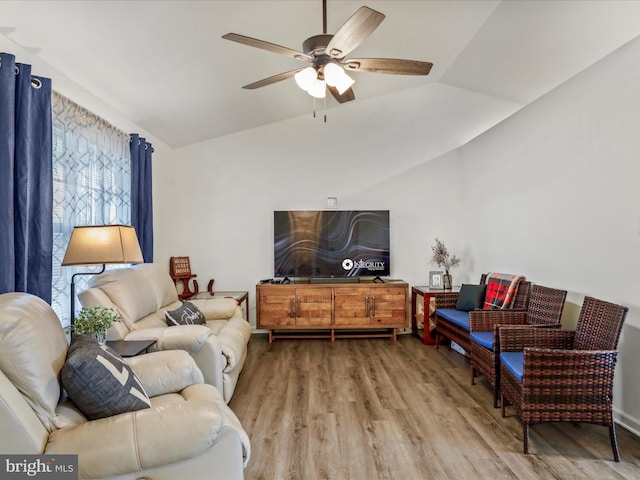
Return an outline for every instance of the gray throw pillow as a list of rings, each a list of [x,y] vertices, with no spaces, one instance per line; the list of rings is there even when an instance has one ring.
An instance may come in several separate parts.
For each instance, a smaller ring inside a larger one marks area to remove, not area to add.
[[[69,397],[85,416],[92,420],[151,407],[149,398],[142,384],[130,366],[113,350],[105,344],[100,344],[90,337],[81,335],[74,335],[68,351],[66,360],[61,372],[61,378],[62,384]]]
[[[198,308],[197,306],[190,302],[186,301],[176,310],[165,312],[168,326],[179,325],[202,325],[206,323],[204,315]]]
[[[463,284],[460,291],[456,302],[455,309],[463,311],[471,311],[477,309],[482,308],[484,303],[486,292],[486,284],[477,285],[469,284]]]

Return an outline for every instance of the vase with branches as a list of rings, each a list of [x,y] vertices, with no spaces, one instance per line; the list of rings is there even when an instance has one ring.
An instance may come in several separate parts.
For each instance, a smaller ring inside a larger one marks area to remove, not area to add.
[[[449,252],[448,249],[444,243],[436,237],[435,240],[436,244],[431,246],[432,252],[433,253],[431,263],[435,264],[445,270],[444,279],[444,284],[445,288],[452,288],[452,281],[450,273],[450,269],[460,264],[461,260],[458,256]]]

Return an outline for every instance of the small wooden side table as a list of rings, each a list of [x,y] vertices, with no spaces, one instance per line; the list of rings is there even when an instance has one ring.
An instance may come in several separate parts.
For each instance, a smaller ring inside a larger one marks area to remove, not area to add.
[[[223,298],[233,298],[241,306],[244,301],[245,305],[244,309],[245,311],[245,319],[249,322],[249,295],[248,291],[213,291],[211,292],[202,292],[195,295],[190,298],[195,299],[200,299]]]
[[[156,340],[133,340],[129,341],[123,340],[114,340],[112,341],[107,341],[106,344],[122,357],[132,357],[143,353],[147,353],[148,348],[155,344]]]
[[[431,337],[430,319],[433,315],[430,311],[431,298],[435,295],[459,294],[459,286],[452,289],[432,289],[427,286],[414,286],[411,290],[411,311],[412,335],[417,337],[422,340],[423,344],[436,345],[436,339]],[[417,298],[422,296],[424,307],[424,315],[422,324],[423,328],[419,328],[417,306]]]

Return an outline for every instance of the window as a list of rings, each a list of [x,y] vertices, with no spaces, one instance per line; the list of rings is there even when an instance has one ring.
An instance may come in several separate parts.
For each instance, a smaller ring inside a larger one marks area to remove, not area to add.
[[[60,267],[74,225],[130,224],[131,209],[130,196],[130,162],[129,135],[117,129],[104,120],[54,91],[52,95],[53,128],[53,266],[52,306],[65,327],[70,323],[70,284],[72,275],[78,271],[97,271],[101,267]],[[76,283],[76,292],[80,292],[85,288],[89,277],[81,276]]]

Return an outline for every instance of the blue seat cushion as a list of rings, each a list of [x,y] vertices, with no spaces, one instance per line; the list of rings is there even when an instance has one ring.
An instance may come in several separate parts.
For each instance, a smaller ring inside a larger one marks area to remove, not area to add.
[[[470,337],[471,341],[473,341],[485,348],[493,351],[494,341],[494,332],[481,331],[479,332],[471,332]]]
[[[439,317],[467,330],[467,332],[470,328],[469,312],[452,309],[437,309],[435,314]]]
[[[500,355],[500,361],[502,362],[521,384],[523,378],[524,352],[501,352]]]

